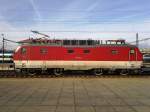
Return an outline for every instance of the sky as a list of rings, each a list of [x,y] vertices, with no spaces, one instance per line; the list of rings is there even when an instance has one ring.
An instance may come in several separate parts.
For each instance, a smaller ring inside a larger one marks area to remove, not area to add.
[[[6,38],[17,41],[31,37],[37,37],[37,35],[31,33],[30,30],[36,30],[43,33],[50,35],[51,38],[66,39],[90,39],[88,38],[95,39],[103,40],[112,39],[125,39],[129,42],[135,40],[135,35],[138,31],[140,39],[150,37],[150,0],[0,0],[0,33],[5,35]],[[149,42],[145,42],[145,44],[149,45]]]

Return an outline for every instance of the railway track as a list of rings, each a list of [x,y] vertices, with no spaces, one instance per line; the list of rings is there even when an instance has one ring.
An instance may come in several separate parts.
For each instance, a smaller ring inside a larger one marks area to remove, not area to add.
[[[78,74],[64,74],[59,76],[46,74],[27,74],[12,72],[7,73],[9,72],[0,72],[0,78],[150,78],[150,73],[145,73],[138,75],[119,75],[115,74],[115,75],[113,74],[109,75],[111,74],[107,74],[98,76],[96,75],[82,74],[76,73]]]

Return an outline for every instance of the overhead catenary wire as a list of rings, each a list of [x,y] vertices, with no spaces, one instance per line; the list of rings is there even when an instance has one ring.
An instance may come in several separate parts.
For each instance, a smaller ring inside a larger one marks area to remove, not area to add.
[[[150,38],[145,38],[143,39],[137,41],[140,42],[150,40]],[[136,41],[132,41],[134,42],[129,42],[130,44],[138,42]]]

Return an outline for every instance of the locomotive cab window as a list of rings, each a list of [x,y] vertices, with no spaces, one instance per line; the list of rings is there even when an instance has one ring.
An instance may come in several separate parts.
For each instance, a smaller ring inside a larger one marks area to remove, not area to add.
[[[75,50],[70,50],[72,49],[68,50],[68,53],[73,53],[74,51]]]
[[[21,50],[21,54],[26,54],[27,50],[26,48],[22,48]]]
[[[116,50],[112,50],[111,53],[114,54],[118,54],[118,51]]]
[[[130,49],[130,54],[134,54],[135,52],[135,50],[134,49]]]
[[[46,48],[42,48],[41,50],[40,48],[40,53],[42,54],[46,54],[48,52]]]

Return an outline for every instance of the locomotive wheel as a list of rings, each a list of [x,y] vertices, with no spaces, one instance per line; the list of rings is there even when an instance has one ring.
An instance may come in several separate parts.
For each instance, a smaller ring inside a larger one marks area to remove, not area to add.
[[[21,74],[23,75],[27,75],[28,73],[29,72],[25,69],[21,69]]]
[[[94,74],[95,75],[99,76],[103,74],[103,70],[98,68],[93,70]]]
[[[61,68],[57,68],[53,70],[54,74],[54,75],[59,76],[63,74],[63,69]]]
[[[120,75],[128,75],[129,74],[129,70],[121,70]]]
[[[130,72],[134,75],[138,75],[142,73],[142,71],[138,69],[134,69]]]
[[[139,70],[136,70],[134,71],[136,75],[138,75],[142,74],[142,72],[139,68]]]

